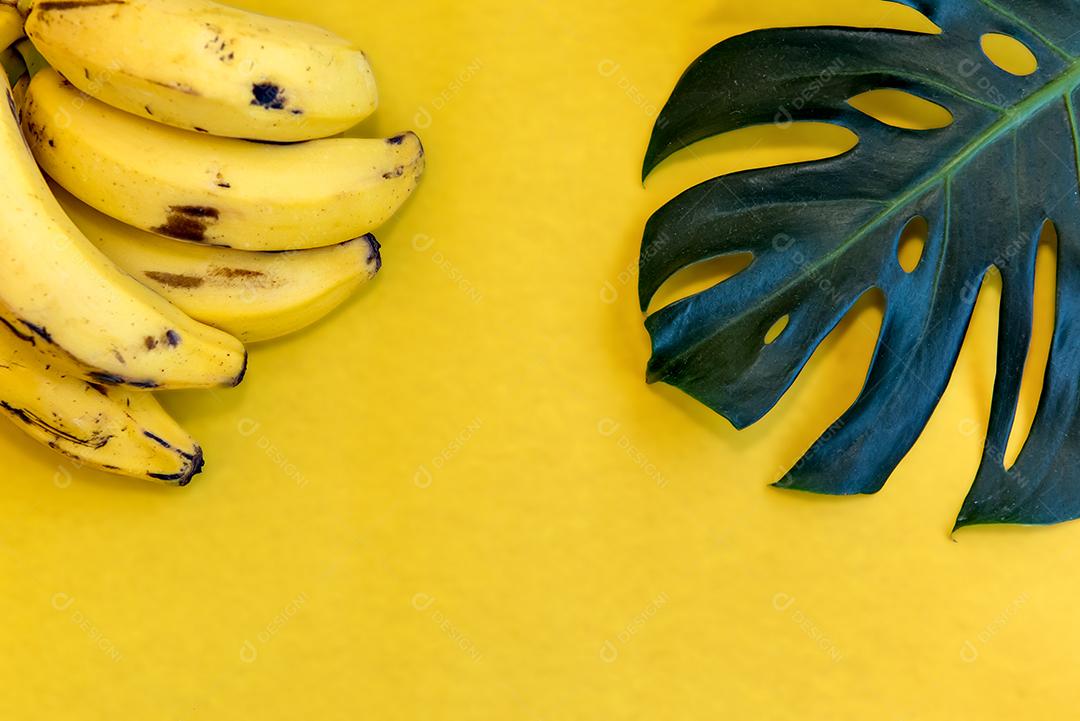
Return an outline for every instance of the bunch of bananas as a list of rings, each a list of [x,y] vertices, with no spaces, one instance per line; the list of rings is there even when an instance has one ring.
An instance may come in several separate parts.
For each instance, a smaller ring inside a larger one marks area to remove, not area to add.
[[[412,132],[385,139],[333,138],[374,112],[378,97],[368,58],[346,40],[315,27],[256,15],[203,0],[0,0],[0,38],[10,112],[0,112],[0,153],[5,163],[0,193],[0,408],[30,435],[92,468],[184,486],[203,467],[202,449],[165,413],[150,390],[236,386],[246,374],[246,343],[282,336],[320,319],[378,271],[382,260],[372,231],[393,215],[417,186],[424,167],[424,148]]]

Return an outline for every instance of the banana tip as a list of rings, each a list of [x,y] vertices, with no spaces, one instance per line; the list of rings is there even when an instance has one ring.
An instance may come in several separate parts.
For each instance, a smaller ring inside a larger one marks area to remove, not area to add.
[[[205,465],[203,452],[200,446],[196,445],[191,460],[189,471],[178,481],[178,486],[183,487],[189,485],[193,477],[201,473]]]
[[[249,355],[245,349],[241,370],[232,383],[231,387],[239,386],[245,378],[248,369]]]
[[[374,273],[378,272],[382,266],[381,245],[373,234],[369,233],[363,237],[367,242],[369,246],[369,254],[366,260],[368,264],[374,266]]]
[[[417,134],[413,131],[407,130],[386,139],[386,143],[390,145],[401,145],[407,142],[417,145],[417,154],[422,157],[425,153],[424,148],[421,140]]]
[[[204,460],[202,448],[196,444],[191,454],[181,452],[181,455],[188,461],[184,468],[181,472],[174,474],[168,474],[148,473],[149,478],[163,482],[167,484],[182,487],[189,485],[193,477],[201,472],[204,467]]]

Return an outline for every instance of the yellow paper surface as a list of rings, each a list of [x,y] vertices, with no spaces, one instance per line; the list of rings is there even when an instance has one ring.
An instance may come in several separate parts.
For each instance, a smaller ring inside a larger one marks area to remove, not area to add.
[[[844,131],[769,128],[726,135],[666,163],[643,189],[639,166],[654,118],[681,72],[700,52],[732,33],[772,24],[911,22],[911,14],[877,2],[575,0],[389,2],[248,0],[244,7],[322,24],[363,44],[380,79],[382,109],[357,132],[381,135],[415,127],[428,148],[429,171],[417,196],[382,233],[385,265],[378,280],[318,328],[254,350],[248,380],[237,390],[172,395],[165,402],[206,447],[208,470],[185,490],[167,489],[79,470],[4,424],[0,435],[0,719],[170,720],[761,719],[910,721],[964,718],[1060,718],[1075,710],[1076,597],[1080,523],[1045,529],[988,528],[947,535],[978,462],[993,380],[998,286],[984,292],[950,387],[921,440],[878,496],[834,499],[782,492],[768,487],[855,398],[864,375],[882,311],[866,302],[830,337],[774,413],[743,433],[673,389],[643,384],[649,344],[636,303],[636,262],[641,230],[651,212],[686,187],[719,173],[830,154],[851,144]],[[1038,394],[1027,392],[1020,416],[1029,420]],[[1048,317],[1042,312],[1036,345],[1045,344]],[[1041,265],[1040,294],[1053,266]]]

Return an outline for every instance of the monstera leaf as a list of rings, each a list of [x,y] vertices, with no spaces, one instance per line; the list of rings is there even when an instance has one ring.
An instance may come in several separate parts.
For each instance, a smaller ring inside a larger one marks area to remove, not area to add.
[[[939,34],[829,27],[762,30],[731,38],[710,49],[684,73],[656,124],[644,165],[646,177],[663,159],[697,141],[737,128],[773,122],[825,121],[850,128],[860,140],[853,150],[831,159],[727,175],[691,188],[660,209],[646,225],[640,259],[640,300],[644,310],[662,283],[682,268],[726,254],[752,253],[751,265],[725,282],[660,310],[645,321],[654,345],[647,380],[675,385],[742,428],[760,419],[783,395],[819,344],[862,294],[876,287],[886,296],[886,313],[865,386],[855,402],[776,485],[827,494],[875,493],[918,438],[948,383],[984,276],[996,265],[1003,282],[996,378],[982,464],[955,525],[990,523],[1050,524],[1080,517],[1080,114],[1080,2],[1069,0],[907,0],[941,29]],[[1030,434],[1014,465],[1006,469],[1002,458],[1012,426],[1032,328],[1035,256],[1044,222],[1053,221],[1059,233],[1055,326],[1041,399]],[[905,130],[879,122],[847,103],[854,96],[881,87],[905,91],[948,108],[954,122],[937,130]],[[982,52],[981,37],[992,32],[1026,44],[1038,61],[1037,71],[1021,77],[999,68]],[[898,241],[909,220],[922,216],[930,228],[919,266],[907,273],[898,262]],[[765,343],[766,333],[785,316],[789,323],[775,342]]]

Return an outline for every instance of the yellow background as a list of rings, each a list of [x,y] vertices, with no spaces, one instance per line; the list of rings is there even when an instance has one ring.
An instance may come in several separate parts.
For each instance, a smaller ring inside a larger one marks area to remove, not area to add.
[[[83,472],[4,426],[0,432],[0,719],[141,719],[145,720],[408,719],[845,719],[1056,718],[1077,708],[1074,662],[1080,523],[1048,529],[982,528],[947,535],[977,463],[993,377],[996,286],[985,292],[951,386],[919,443],[879,496],[828,500],[767,487],[855,397],[868,361],[881,309],[865,303],[834,333],[774,413],[743,434],[673,389],[643,384],[648,343],[636,305],[634,277],[640,231],[649,213],[685,187],[718,173],[826,154],[847,147],[843,132],[757,130],[720,138],[666,164],[643,190],[638,169],[654,116],[685,66],[712,43],[734,32],[772,24],[909,21],[911,15],[871,2],[568,0],[390,2],[247,0],[246,7],[326,25],[360,42],[373,60],[383,90],[381,111],[361,129],[375,135],[418,126],[428,150],[429,172],[418,195],[383,233],[385,265],[378,281],[329,320],[305,334],[254,350],[248,381],[237,391],[177,394],[165,402],[207,448],[207,472],[183,491]],[[1031,417],[1033,380],[1021,415]]]

